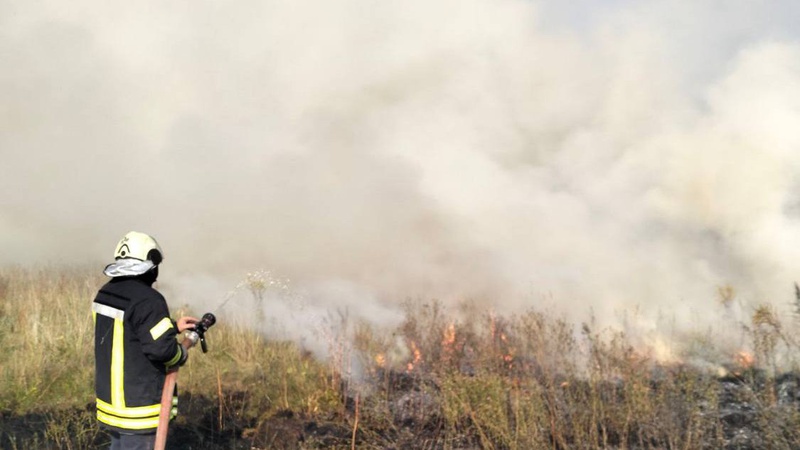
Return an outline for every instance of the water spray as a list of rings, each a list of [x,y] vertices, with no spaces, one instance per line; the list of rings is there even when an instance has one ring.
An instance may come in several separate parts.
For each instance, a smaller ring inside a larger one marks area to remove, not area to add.
[[[212,311],[218,312],[231,300],[243,285],[243,283],[239,283],[236,287],[227,293],[226,295],[220,303],[220,304],[215,307]],[[210,314],[212,313],[207,313]]]

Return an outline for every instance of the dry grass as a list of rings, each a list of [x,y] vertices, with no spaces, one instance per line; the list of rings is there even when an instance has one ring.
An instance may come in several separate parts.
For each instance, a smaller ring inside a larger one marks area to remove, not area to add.
[[[395,330],[378,330],[366,323],[349,324],[343,314],[329,360],[321,363],[292,342],[269,341],[236,324],[219,324],[208,334],[210,353],[195,352],[179,375],[183,413],[178,423],[211,441],[227,443],[214,448],[340,448],[533,449],[691,449],[722,448],[729,444],[720,419],[720,385],[716,375],[684,364],[662,364],[637,351],[624,333],[597,329],[590,323],[578,328],[554,314],[534,310],[506,318],[463,304],[458,311],[449,311],[439,302],[407,302],[404,322]],[[9,419],[0,429],[0,445],[4,448],[97,448],[102,439],[92,418],[93,378],[91,300],[104,279],[92,270],[55,268],[29,269],[10,268],[0,270],[0,414]],[[794,347],[789,328],[771,308],[756,307],[747,324],[741,324],[754,351],[753,368],[730,366],[729,370],[742,370],[742,381],[750,384],[752,394],[745,400],[762,408],[756,419],[764,448],[790,448],[800,421],[797,412],[772,408],[778,404],[775,378],[778,350]],[[329,436],[313,437],[306,429],[329,421]],[[294,432],[269,431],[278,424],[295,423]],[[287,444],[295,431],[307,434],[303,443]],[[16,418],[39,422],[32,431]],[[357,417],[353,399],[359,398]]]
[[[47,267],[36,270],[8,269],[0,272],[0,295],[3,301],[0,305],[0,349],[0,409],[21,412],[35,410],[43,407],[54,408],[76,405],[91,401],[93,397],[92,379],[94,368],[93,354],[89,351],[94,340],[90,304],[101,278],[79,269],[55,269]]]

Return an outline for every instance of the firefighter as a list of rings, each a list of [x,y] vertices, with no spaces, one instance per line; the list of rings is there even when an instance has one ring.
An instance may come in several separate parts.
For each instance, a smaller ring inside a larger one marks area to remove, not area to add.
[[[162,390],[167,371],[185,364],[188,354],[176,340],[177,334],[193,328],[198,319],[191,317],[182,317],[176,322],[171,319],[165,298],[152,287],[158,276],[158,268],[163,259],[161,248],[153,237],[140,232],[130,232],[121,239],[114,250],[115,262],[104,268],[104,274],[112,278],[99,291],[92,305],[95,326],[96,410],[99,425],[111,434],[111,450],[153,449],[158,424]],[[171,419],[177,414],[177,396],[174,396]]]

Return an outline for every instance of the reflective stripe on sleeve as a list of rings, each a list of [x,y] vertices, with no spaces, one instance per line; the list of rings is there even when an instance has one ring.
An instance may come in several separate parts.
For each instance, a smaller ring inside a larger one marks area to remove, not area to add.
[[[180,344],[178,345],[177,346],[177,351],[175,356],[170,360],[165,363],[164,363],[166,367],[170,367],[176,364],[180,361],[182,354],[182,349]]]
[[[157,340],[161,336],[168,330],[173,327],[172,322],[169,317],[165,317],[154,326],[150,329],[150,333],[153,339],[153,340]]]

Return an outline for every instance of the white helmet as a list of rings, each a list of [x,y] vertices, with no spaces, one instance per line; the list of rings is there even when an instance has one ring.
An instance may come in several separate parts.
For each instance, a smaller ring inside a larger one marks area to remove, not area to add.
[[[163,253],[158,243],[152,236],[135,231],[131,231],[122,238],[117,245],[114,252],[115,262],[107,266],[104,271],[106,275],[112,277],[141,275],[154,268],[163,261]]]

